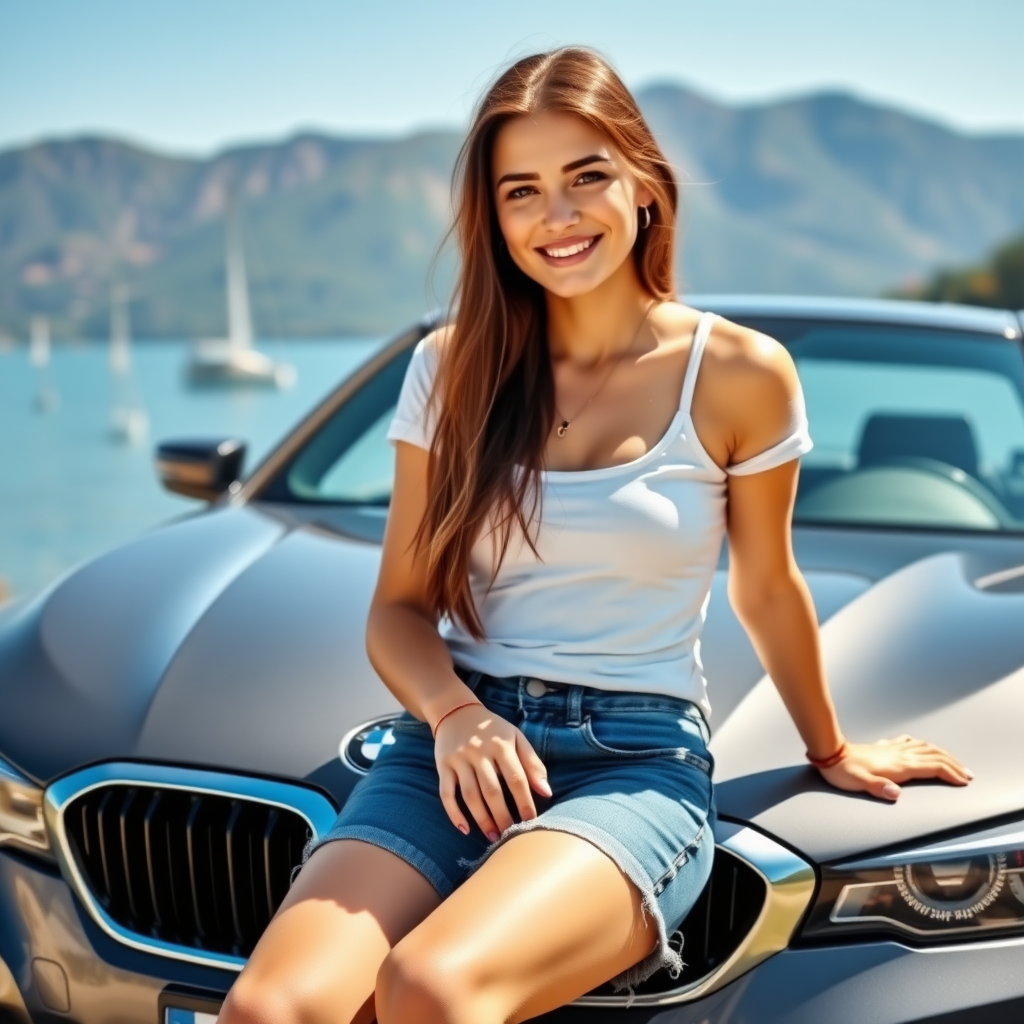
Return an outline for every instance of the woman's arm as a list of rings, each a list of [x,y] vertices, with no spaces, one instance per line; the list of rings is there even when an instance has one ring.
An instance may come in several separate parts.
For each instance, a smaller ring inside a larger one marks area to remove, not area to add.
[[[475,700],[472,692],[455,673],[449,652],[437,629],[437,617],[428,602],[425,559],[415,549],[415,536],[426,507],[427,451],[406,442],[397,442],[394,488],[385,530],[378,581],[370,607],[367,628],[367,650],[372,664],[393,694],[415,716],[427,722],[432,727],[445,712],[463,702]]]
[[[470,827],[456,799],[456,787],[460,788],[468,809],[485,834],[495,837],[513,823],[500,784],[500,776],[505,778],[523,820],[537,816],[530,786],[543,795],[550,795],[544,765],[521,732],[508,722],[483,708],[470,690],[455,673],[449,652],[437,629],[437,618],[427,598],[426,558],[416,550],[415,537],[426,508],[428,452],[407,442],[397,443],[395,482],[385,533],[379,577],[370,608],[367,627],[367,650],[372,664],[388,688],[409,711],[436,730],[435,751],[442,800],[454,825],[467,834]],[[470,705],[452,713],[461,703]]]
[[[731,603],[782,698],[812,758],[823,760],[840,750],[845,741],[828,688],[821,655],[817,622],[811,596],[793,557],[791,526],[799,466],[795,459],[776,468],[746,476],[728,477],[729,594]],[[732,442],[732,463],[743,461],[773,446],[788,432],[799,385],[791,358],[781,346],[758,335],[748,340],[747,358],[734,367],[728,400],[738,425]],[[850,744],[844,758],[821,773],[832,784],[844,790],[868,792],[877,797],[893,800],[899,798],[899,783],[912,779],[937,778],[954,785],[965,785],[972,776],[950,754],[928,743],[902,737],[897,740]]]

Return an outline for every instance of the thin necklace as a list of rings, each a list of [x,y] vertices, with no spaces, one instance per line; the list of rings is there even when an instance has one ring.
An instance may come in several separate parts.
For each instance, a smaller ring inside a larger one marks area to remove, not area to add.
[[[564,417],[556,405],[554,410],[561,421],[556,429],[557,437],[564,438],[568,432],[571,422],[579,418],[585,410],[601,392],[609,381],[621,361],[623,355],[631,349],[647,319],[655,301],[651,300],[648,304],[641,320],[625,350],[616,358],[611,367],[599,386],[579,409],[570,417]]]

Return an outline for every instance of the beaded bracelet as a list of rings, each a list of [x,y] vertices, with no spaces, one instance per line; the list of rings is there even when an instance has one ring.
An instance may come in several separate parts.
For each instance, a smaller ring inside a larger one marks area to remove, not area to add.
[[[819,770],[828,769],[839,763],[847,755],[849,746],[848,742],[844,739],[837,751],[828,757],[821,759],[817,759],[811,756],[809,752],[806,753],[806,757],[810,764]]]
[[[436,739],[437,730],[445,718],[457,711],[463,708],[476,705],[481,705],[480,700],[475,700],[462,703],[455,706],[444,713],[436,722],[432,730],[432,737]]]

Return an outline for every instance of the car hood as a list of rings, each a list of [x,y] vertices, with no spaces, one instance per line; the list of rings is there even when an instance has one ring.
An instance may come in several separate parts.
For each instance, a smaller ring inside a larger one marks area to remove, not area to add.
[[[363,638],[366,612],[377,570],[380,549],[374,544],[346,540],[312,526],[295,529],[278,518],[246,506],[209,512],[157,529],[77,569],[28,606],[8,613],[0,626],[0,752],[28,774],[44,782],[88,762],[128,758],[184,763],[307,779],[325,764],[337,761],[339,739],[353,725],[398,706],[368,665]]]
[[[1019,754],[1024,708],[1024,568],[991,574],[971,556],[952,553],[932,556],[894,573],[840,610],[820,631],[825,667],[843,729],[853,741],[868,741],[907,733],[945,748],[976,774],[969,787],[953,787],[932,781],[906,784],[896,804],[835,792],[806,764],[802,743],[770,679],[765,677],[749,692],[715,734],[711,747],[716,759],[716,793],[722,814],[754,823],[820,861],[847,857],[864,851],[899,844],[997,816],[1024,812],[1024,779]]]
[[[376,676],[365,655],[364,624],[379,562],[379,546],[254,506],[213,510],[160,528],[77,569],[30,605],[4,614],[0,633],[0,752],[41,783],[95,760],[138,759],[310,780],[343,800],[358,777],[339,760],[339,742],[353,727],[399,706]],[[703,644],[704,665],[711,684],[719,813],[751,821],[818,859],[829,859],[1020,808],[1024,797],[1004,771],[1012,762],[1007,742],[1024,707],[1019,669],[1024,663],[1024,594],[977,589],[972,568],[963,558],[944,556],[923,561],[872,587],[865,578],[817,570],[806,572],[821,619],[826,660],[845,728],[857,739],[904,731],[918,732],[954,751],[979,774],[968,791],[909,786],[896,808],[829,791],[802,762],[802,749],[786,716],[725,599],[724,574],[716,578]]]

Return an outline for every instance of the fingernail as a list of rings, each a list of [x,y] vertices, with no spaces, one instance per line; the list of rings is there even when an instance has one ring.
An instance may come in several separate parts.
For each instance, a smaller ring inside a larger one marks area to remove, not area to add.
[[[464,834],[468,835],[469,827],[465,823],[461,823],[456,827]]]
[[[900,788],[895,783],[889,782],[882,788],[882,795],[889,799],[897,799],[901,792]]]
[[[499,834],[494,831],[490,831],[486,833],[486,836],[491,843],[497,842],[499,838]]]
[[[969,779],[973,779],[974,778],[974,774],[971,770],[967,769],[965,769],[965,773],[966,775]]]
[[[548,796],[552,796],[552,791],[551,786],[546,778],[542,778],[539,782],[542,794]]]

